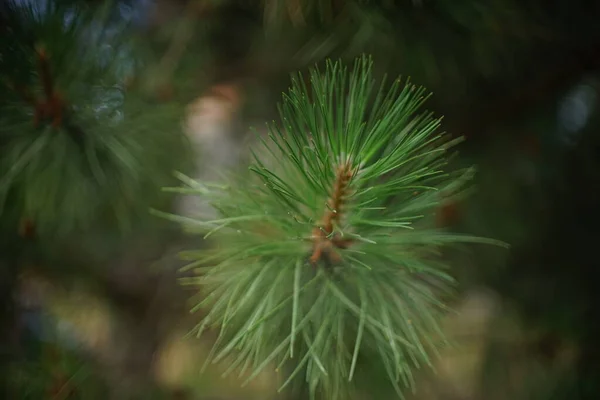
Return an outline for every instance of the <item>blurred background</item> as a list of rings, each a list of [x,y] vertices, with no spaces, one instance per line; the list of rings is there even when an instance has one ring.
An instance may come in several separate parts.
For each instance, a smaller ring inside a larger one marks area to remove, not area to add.
[[[454,229],[510,242],[511,251],[479,246],[454,256],[460,293],[451,306],[460,311],[443,323],[456,345],[440,356],[436,374],[420,370],[416,392],[406,398],[452,400],[535,399],[600,399],[600,292],[596,278],[600,217],[600,2],[589,0],[363,0],[126,0],[113,2],[108,9],[111,27],[127,26],[126,35],[102,35],[102,41],[85,36],[93,55],[102,54],[120,69],[121,90],[132,88],[134,105],[103,92],[95,101],[94,117],[99,127],[138,128],[140,154],[152,154],[171,169],[180,169],[199,179],[217,179],[222,171],[244,165],[253,136],[250,126],[262,133],[265,122],[277,118],[277,104],[292,74],[334,57],[349,61],[363,53],[372,54],[378,74],[407,77],[434,92],[426,107],[444,118],[444,130],[467,139],[460,147],[459,165],[477,164],[476,191],[466,200],[440,209],[444,224]],[[222,379],[219,365],[200,373],[212,336],[199,340],[185,336],[201,316],[188,312],[194,292],[178,284],[178,251],[201,246],[200,239],[183,235],[179,227],[148,214],[149,205],[188,215],[205,206],[197,200],[159,193],[170,177],[143,190],[132,191],[123,210],[138,209],[123,232],[100,212],[84,226],[57,232],[72,212],[89,204],[64,204],[34,215],[19,205],[20,193],[37,193],[43,198],[41,181],[12,182],[0,221],[0,337],[5,399],[284,399],[276,393],[279,376],[271,371],[244,388],[233,378]],[[20,43],[44,42],[48,49],[60,49],[64,40],[32,25],[60,5],[75,21],[80,12],[105,7],[100,0],[23,1],[2,4],[0,65],[2,81],[0,152],[0,190],[13,170],[11,125],[15,72],[31,64]],[[92,93],[70,88],[80,82],[68,71],[84,69],[87,61],[65,56],[52,73],[68,93],[82,97],[71,102],[82,109]],[[45,183],[66,174],[43,164]],[[150,161],[140,165],[136,176],[158,175]],[[15,4],[30,11],[21,21],[14,18]],[[374,388],[364,399],[384,399]],[[120,53],[124,43],[136,51]]]

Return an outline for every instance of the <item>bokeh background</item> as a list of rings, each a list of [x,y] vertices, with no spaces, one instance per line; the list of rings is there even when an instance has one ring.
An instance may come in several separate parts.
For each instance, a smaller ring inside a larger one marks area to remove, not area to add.
[[[153,105],[181,114],[181,129],[189,140],[190,174],[199,179],[215,179],[221,171],[244,165],[253,136],[250,126],[263,131],[264,123],[276,117],[276,106],[292,74],[331,58],[350,60],[363,53],[372,54],[378,74],[407,77],[434,92],[426,107],[444,117],[444,130],[468,139],[460,146],[459,164],[477,164],[476,188],[469,198],[440,210],[446,224],[454,229],[510,242],[511,251],[479,246],[454,255],[460,293],[452,305],[459,312],[448,317],[443,326],[457,344],[442,355],[435,374],[421,370],[416,392],[406,397],[425,400],[600,399],[599,290],[597,281],[600,205],[600,2],[589,0],[379,0],[134,0],[114,2],[115,18],[131,22],[138,37],[143,38],[156,62],[143,69],[146,87],[153,97]],[[0,213],[0,271],[2,375],[7,399],[276,399],[278,376],[271,370],[245,388],[233,378],[222,379],[219,365],[199,373],[211,343],[211,335],[199,340],[185,336],[200,316],[188,313],[194,292],[179,284],[179,250],[201,246],[200,239],[184,235],[177,226],[150,215],[145,205],[124,236],[100,222],[55,241],[14,229],[21,215]],[[204,206],[197,199],[162,200],[175,211],[187,213]],[[0,60],[5,66],[14,53],[3,44]],[[375,388],[364,399],[382,399]],[[183,153],[171,150],[167,158],[183,158]],[[1,30],[4,43],[17,39]],[[89,0],[89,8],[102,2]]]

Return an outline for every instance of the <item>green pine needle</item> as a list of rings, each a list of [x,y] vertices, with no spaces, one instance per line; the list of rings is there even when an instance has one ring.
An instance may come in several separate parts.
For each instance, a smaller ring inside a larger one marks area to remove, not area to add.
[[[373,82],[371,58],[361,57],[350,72],[341,62],[329,62],[324,72],[312,69],[309,89],[298,75],[280,107],[281,121],[270,126],[269,136],[256,147],[249,175],[232,177],[227,187],[200,185],[183,178],[183,183],[217,205],[221,215],[217,221],[188,221],[214,244],[194,253],[192,259],[204,265],[198,283],[205,296],[206,322],[221,329],[213,354],[216,362],[236,353],[235,365],[255,366],[246,379],[250,380],[270,365],[288,371],[281,389],[304,380],[309,394],[321,393],[324,399],[349,399],[355,379],[369,363],[377,363],[387,371],[391,385],[401,397],[403,387],[414,385],[412,368],[432,364],[431,356],[445,340],[438,322],[447,309],[441,298],[454,283],[439,252],[451,244],[469,242],[502,245],[497,241],[446,232],[435,224],[435,213],[449,196],[458,195],[474,171],[447,171],[448,149],[456,143],[437,133],[440,121],[428,113],[417,113],[427,97],[425,89],[395,80],[387,91]]]

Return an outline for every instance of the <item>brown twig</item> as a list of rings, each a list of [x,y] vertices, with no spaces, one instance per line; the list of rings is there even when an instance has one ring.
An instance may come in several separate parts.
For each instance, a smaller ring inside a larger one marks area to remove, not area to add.
[[[38,63],[40,78],[45,94],[48,99],[53,96],[53,83],[50,71],[50,67],[48,61],[48,57],[46,51],[43,47],[38,47],[36,51],[38,55]]]
[[[63,124],[66,105],[61,95],[57,91],[52,77],[51,70],[46,50],[39,46],[36,50],[38,57],[39,78],[43,89],[44,95],[42,99],[37,98],[25,87],[12,82],[8,82],[9,87],[16,92],[22,99],[26,103],[34,109],[34,126],[39,126],[40,122],[47,119],[51,120],[54,127],[58,127]]]
[[[53,80],[47,54],[44,48],[38,46],[37,51],[40,80],[44,91],[45,96],[45,100],[37,100],[36,105],[35,121],[36,127],[42,119],[51,119],[53,127],[59,127],[63,121],[63,113],[65,108],[65,104],[62,98],[56,90]]]
[[[344,206],[350,191],[349,186],[354,173],[349,163],[344,163],[338,167],[333,187],[332,193],[327,205],[327,209],[320,225],[314,228],[312,234],[313,248],[310,261],[314,266],[324,258],[327,263],[335,263],[339,262],[341,258],[336,249],[347,249],[353,240],[345,238],[334,232],[335,227],[341,219]]]

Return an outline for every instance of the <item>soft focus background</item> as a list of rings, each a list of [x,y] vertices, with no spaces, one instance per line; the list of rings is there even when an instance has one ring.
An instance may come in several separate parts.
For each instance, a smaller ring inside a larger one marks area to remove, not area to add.
[[[592,0],[373,0],[135,0],[117,2],[117,11],[135,22],[139,34],[157,38],[165,68],[153,75],[167,108],[172,93],[186,97],[184,129],[194,153],[193,177],[200,179],[218,179],[222,170],[244,165],[253,137],[250,126],[262,133],[264,122],[276,118],[276,105],[292,74],[330,57],[350,60],[364,52],[372,54],[378,72],[407,77],[434,92],[427,108],[444,116],[444,129],[468,139],[460,148],[459,163],[479,165],[476,190],[467,201],[443,209],[444,223],[460,230],[503,240],[511,244],[510,252],[482,246],[456,255],[459,296],[452,306],[460,312],[447,318],[444,327],[457,344],[439,359],[437,374],[420,371],[417,392],[406,397],[427,400],[600,399],[600,292],[596,278],[600,231],[600,2]],[[178,251],[200,245],[200,239],[183,235],[174,224],[149,216],[136,220],[128,234],[121,238],[101,225],[48,250],[38,243],[24,244],[14,232],[0,231],[1,346],[7,399],[276,399],[277,374],[269,371],[244,389],[234,378],[221,379],[219,365],[199,373],[210,345],[210,335],[201,340],[185,336],[200,316],[189,313],[192,292],[178,284]],[[173,207],[184,215],[206,206],[196,199],[180,198]],[[25,246],[17,268],[10,255],[15,246]],[[381,399],[374,388],[364,399]],[[195,83],[181,82],[184,75]]]

